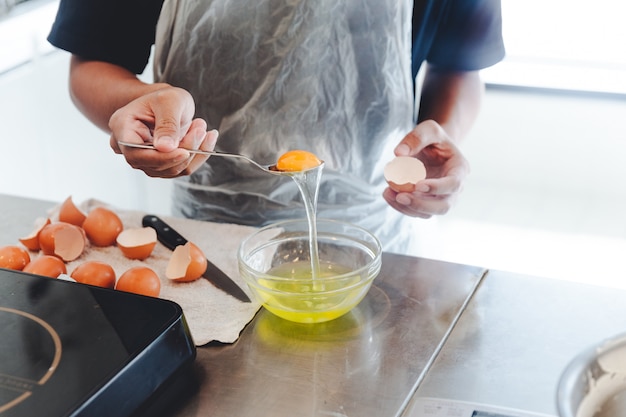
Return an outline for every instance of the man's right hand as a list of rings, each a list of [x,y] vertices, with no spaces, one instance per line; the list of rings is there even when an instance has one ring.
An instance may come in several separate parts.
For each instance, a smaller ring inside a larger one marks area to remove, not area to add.
[[[137,98],[113,113],[109,121],[109,127],[111,131],[110,144],[115,153],[122,154],[133,168],[143,170],[148,176],[166,178],[189,175],[201,166],[207,159],[206,155],[191,154],[183,148],[210,151],[214,149],[218,134],[216,130],[207,131],[207,123],[201,118],[193,118],[195,111],[195,104],[191,95],[182,88],[168,86]],[[136,143],[153,143],[156,150],[139,149],[120,146],[117,141]]]

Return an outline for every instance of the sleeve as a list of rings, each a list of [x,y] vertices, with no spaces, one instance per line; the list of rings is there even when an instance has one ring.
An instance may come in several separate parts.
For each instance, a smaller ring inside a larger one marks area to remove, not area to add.
[[[86,59],[104,61],[121,66],[137,74],[142,73],[147,64],[155,37],[155,31],[163,0],[61,0],[57,14],[47,40],[54,46]]]
[[[504,57],[505,49],[502,34],[501,0],[452,0],[439,26],[426,60],[434,66],[454,70],[478,70],[493,65],[498,62]]]

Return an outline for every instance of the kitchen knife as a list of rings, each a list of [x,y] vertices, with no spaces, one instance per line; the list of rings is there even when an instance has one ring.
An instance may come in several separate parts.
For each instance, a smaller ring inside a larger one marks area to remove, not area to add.
[[[143,227],[152,227],[157,233],[157,237],[159,241],[170,250],[174,250],[177,246],[186,244],[187,240],[175,230],[161,219],[154,215],[145,215],[142,220]],[[244,302],[250,302],[249,298],[243,290],[230,278],[214,264],[207,260],[207,268],[202,277],[204,277],[219,289]]]

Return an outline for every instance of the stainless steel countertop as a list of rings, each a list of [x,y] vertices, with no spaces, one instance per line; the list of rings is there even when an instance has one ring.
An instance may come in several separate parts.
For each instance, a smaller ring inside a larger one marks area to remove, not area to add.
[[[381,272],[371,290],[360,305],[347,315],[334,321],[317,325],[301,325],[283,321],[263,309],[243,331],[239,340],[231,345],[216,345],[199,348],[195,365],[195,372],[199,381],[198,391],[177,408],[176,416],[273,416],[392,416],[401,414],[485,272],[483,268],[453,264],[384,253]],[[0,195],[1,244],[15,243],[17,238],[29,232],[36,217],[43,216],[52,203]]]
[[[234,345],[199,348],[197,361],[202,384],[198,393],[176,415],[185,417],[206,415],[217,416],[394,416],[402,411],[447,332],[484,272],[479,268],[385,254],[381,274],[362,303],[348,315],[325,324],[307,325],[286,322],[263,309],[248,326]]]
[[[436,397],[487,404],[553,415],[557,415],[556,402],[556,391],[559,378],[568,363],[584,349],[614,335],[626,331],[626,291],[584,284],[527,276],[493,270],[488,273],[417,392],[415,397]],[[406,416],[418,417],[417,408],[412,404]]]
[[[53,202],[0,194],[0,245],[19,244],[18,239],[27,235],[33,230],[35,219],[39,217],[47,217],[47,211],[54,206]]]
[[[420,397],[433,397],[472,402],[556,415],[556,387],[560,374],[571,359],[585,348],[603,339],[626,330],[626,291],[496,271],[486,271],[482,268],[390,254],[384,254],[382,271],[370,293],[352,313],[332,322],[318,325],[303,325],[282,321],[263,309],[244,330],[239,340],[231,345],[215,345],[199,348],[194,370],[199,382],[199,389],[183,399],[172,415],[180,417],[206,416],[359,416],[419,416],[413,400]],[[30,231],[35,218],[43,215],[54,203],[0,195],[0,244],[10,244]]]

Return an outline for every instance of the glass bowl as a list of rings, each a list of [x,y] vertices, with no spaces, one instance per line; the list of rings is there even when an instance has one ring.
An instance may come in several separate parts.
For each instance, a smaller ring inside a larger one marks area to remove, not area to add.
[[[238,251],[238,263],[240,273],[256,299],[268,310],[278,316],[291,321],[303,323],[315,323],[333,320],[352,310],[366,295],[381,267],[381,243],[370,231],[349,223],[322,219],[317,220],[317,242],[319,258],[319,272],[313,278],[308,222],[304,219],[279,222],[260,229],[242,241]]]

